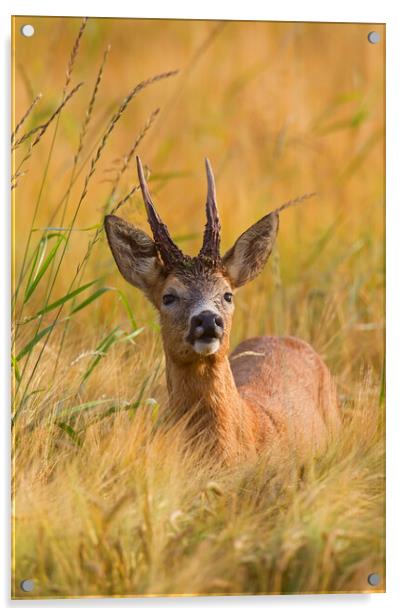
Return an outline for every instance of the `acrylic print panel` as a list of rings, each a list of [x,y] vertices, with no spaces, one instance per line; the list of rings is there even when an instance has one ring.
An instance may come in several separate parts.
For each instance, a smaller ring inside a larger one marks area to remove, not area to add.
[[[385,27],[380,24],[351,24],[17,17],[13,21],[13,411],[13,598],[381,592],[385,589],[384,522],[384,77]]]

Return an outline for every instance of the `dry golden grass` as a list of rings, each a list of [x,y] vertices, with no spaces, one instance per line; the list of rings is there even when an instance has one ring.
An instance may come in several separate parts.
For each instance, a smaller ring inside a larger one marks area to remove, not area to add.
[[[28,596],[19,589],[20,579],[33,578],[37,597],[166,594],[368,591],[367,574],[379,571],[384,589],[384,274],[383,47],[368,45],[365,25],[153,21],[31,18],[37,35],[25,41],[18,34],[23,18],[15,18],[14,221],[14,510],[13,596]],[[232,346],[245,337],[269,333],[297,335],[314,344],[337,378],[344,420],[342,436],[324,456],[298,469],[292,460],[278,469],[274,460],[263,456],[256,466],[244,465],[229,470],[215,467],[186,445],[182,427],[163,429],[158,422],[167,403],[157,317],[138,291],[129,289],[118,273],[104,239],[101,225],[104,213],[118,207],[120,215],[147,228],[132,159],[135,151],[151,169],[150,183],[161,212],[184,251],[196,252],[202,234],[205,191],[203,156],[208,155],[215,167],[225,249],[256,219],[297,195],[317,190],[318,197],[282,214],[277,248],[262,276],[237,294]],[[136,85],[177,68],[179,73],[135,90]]]

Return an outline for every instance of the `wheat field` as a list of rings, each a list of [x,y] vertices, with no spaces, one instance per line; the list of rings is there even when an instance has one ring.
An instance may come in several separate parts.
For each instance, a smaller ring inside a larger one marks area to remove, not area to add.
[[[36,30],[32,39],[20,36],[25,17],[13,20],[13,390],[13,598],[109,596],[347,592],[380,592],[385,590],[384,488],[385,484],[384,333],[384,25],[375,25],[383,40],[376,46],[367,42],[370,25],[147,20],[28,18]],[[255,220],[298,195],[315,191],[318,196],[283,213],[275,250],[262,275],[237,294],[231,346],[247,337],[264,334],[295,335],[309,341],[325,360],[336,378],[343,420],[342,434],[326,453],[300,467],[292,459],[278,467],[269,455],[229,469],[216,466],[187,445],[182,426],[161,429],[159,420],[168,407],[158,316],[139,291],[129,286],[118,273],[103,233],[103,216],[111,211],[148,230],[135,170],[135,154],[146,164],[154,200],[179,246],[190,255],[198,252],[203,230],[206,187],[203,160],[208,155],[215,170],[225,250]],[[366,580],[372,571],[380,574],[380,585],[371,589]],[[35,589],[28,594],[19,588],[22,579],[33,579]]]

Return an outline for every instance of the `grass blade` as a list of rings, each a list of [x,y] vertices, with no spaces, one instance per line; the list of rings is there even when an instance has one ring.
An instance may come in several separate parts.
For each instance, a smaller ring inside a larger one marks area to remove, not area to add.
[[[81,439],[75,430],[71,426],[64,422],[57,422],[57,426],[63,431],[66,433],[73,443],[79,447],[81,447],[82,443]]]
[[[107,354],[107,352],[112,345],[119,341],[130,342],[143,331],[144,328],[137,329],[127,335],[120,327],[116,327],[104,338],[96,348],[95,352],[96,356],[92,361],[83,376],[81,384],[86,381],[102,358]]]
[[[120,337],[124,332],[118,327],[116,327],[106,336],[96,348],[97,357],[92,361],[84,374],[82,381],[83,384],[86,381],[97,365],[101,359],[107,352],[107,351],[113,344],[119,336]]]
[[[38,270],[42,263],[46,250],[48,238],[45,236],[41,238],[41,239],[34,252],[32,262],[31,268],[29,273],[27,282],[26,287],[28,288],[31,284],[33,279],[37,273]]]
[[[101,399],[89,401],[75,406],[70,408],[61,410],[57,415],[59,418],[62,417],[76,415],[83,411],[84,411],[106,404],[110,403],[114,403],[117,401],[113,398],[109,399]]]
[[[17,356],[15,360],[19,361],[32,350],[37,343],[48,333],[54,328],[55,324],[53,322],[50,326],[46,327],[37,333],[30,341],[20,352]]]
[[[80,304],[73,309],[70,313],[70,315],[74,314],[81,310],[106,292],[111,290],[115,290],[111,287],[102,287],[96,291]]]
[[[136,330],[138,326],[136,321],[132,310],[127,297],[123,291],[119,290],[118,292],[118,296],[126,311],[130,321],[133,330]]]
[[[57,241],[45,259],[32,279],[29,280],[25,290],[24,299],[24,305],[29,300],[38,285],[40,281],[43,277],[56,255],[59,248],[62,242],[66,240],[64,235],[60,235]]]
[[[49,305],[40,310],[33,316],[24,321],[26,323],[31,321],[51,311],[57,307],[61,306],[76,296],[81,293],[94,284],[100,280],[98,279],[84,285],[69,293],[68,293]]]
[[[120,340],[126,342],[130,342],[140,334],[144,331],[145,327],[141,327],[126,335]]]
[[[16,377],[17,382],[20,382],[21,378],[17,359],[13,354],[11,360],[14,371],[15,379]]]

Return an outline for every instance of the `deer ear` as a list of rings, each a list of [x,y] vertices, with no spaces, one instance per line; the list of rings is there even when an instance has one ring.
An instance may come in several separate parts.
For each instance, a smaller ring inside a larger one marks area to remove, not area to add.
[[[279,223],[279,216],[277,212],[272,212],[261,219],[242,234],[230,250],[223,256],[223,263],[228,273],[231,282],[234,287],[239,287],[253,279],[261,272],[272,250],[277,235]]]
[[[162,265],[159,260],[155,244],[151,238],[144,232],[116,216],[112,215],[105,216],[104,224],[109,245],[118,268],[123,277],[131,284],[145,292],[145,294],[150,295],[152,290],[155,286],[162,276]]]

